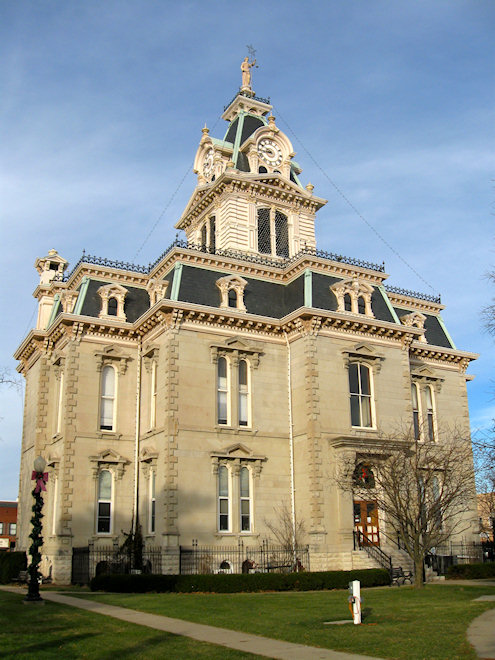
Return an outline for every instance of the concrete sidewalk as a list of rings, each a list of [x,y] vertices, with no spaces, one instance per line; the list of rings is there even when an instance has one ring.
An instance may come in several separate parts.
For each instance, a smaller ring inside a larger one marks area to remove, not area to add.
[[[125,608],[69,596],[54,592],[42,591],[42,599],[75,607],[99,614],[105,615],[131,623],[145,626],[173,634],[185,636],[200,641],[218,645],[265,657],[284,660],[373,660],[368,656],[340,652],[282,641],[251,634],[181,620],[159,615],[155,615]],[[0,587],[3,590],[25,595],[25,590],[18,587]]]

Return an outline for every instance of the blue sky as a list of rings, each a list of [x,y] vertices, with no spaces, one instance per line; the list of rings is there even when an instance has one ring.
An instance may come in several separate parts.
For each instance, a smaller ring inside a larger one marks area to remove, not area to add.
[[[278,126],[292,138],[303,183],[313,182],[316,194],[330,200],[317,216],[317,239],[319,248],[386,264],[390,284],[442,295],[444,320],[458,348],[482,354],[468,370],[477,377],[468,386],[473,429],[488,429],[495,414],[493,368],[494,342],[483,330],[480,312],[495,293],[484,275],[495,264],[494,123],[495,4],[490,0],[463,1],[355,0],[245,2],[67,1],[32,2],[0,0],[1,175],[0,212],[3,251],[0,367],[15,368],[12,354],[35,322],[36,304],[31,295],[39,280],[33,262],[53,247],[73,265],[85,247],[90,254],[144,263],[154,260],[175,237],[174,226],[196,183],[191,167],[205,121],[214,136],[223,137],[226,124],[219,117],[240,86],[240,64],[250,43],[256,48],[259,68],[254,71],[253,85],[257,95],[271,97]],[[0,500],[17,498],[23,398],[15,391],[3,388],[0,392]],[[375,229],[420,276],[416,275],[356,214],[332,185],[337,186]],[[144,246],[143,242],[166,207],[166,211]]]

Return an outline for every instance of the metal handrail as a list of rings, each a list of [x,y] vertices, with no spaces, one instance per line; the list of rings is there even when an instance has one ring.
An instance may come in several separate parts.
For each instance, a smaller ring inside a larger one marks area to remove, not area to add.
[[[370,557],[376,560],[382,566],[387,570],[390,571],[392,570],[392,558],[383,551],[382,549],[375,545],[373,545],[371,539],[365,534],[359,530],[357,531],[358,539],[358,543],[359,547],[364,549]]]

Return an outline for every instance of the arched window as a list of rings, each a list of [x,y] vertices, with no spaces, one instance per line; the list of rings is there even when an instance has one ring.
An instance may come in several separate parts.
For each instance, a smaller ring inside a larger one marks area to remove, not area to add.
[[[428,438],[431,442],[435,440],[435,434],[434,411],[434,400],[432,388],[428,385],[425,390],[426,409],[427,419],[427,426]]]
[[[258,251],[262,253],[271,254],[271,245],[270,208],[260,208],[258,211]]]
[[[111,523],[112,519],[112,476],[109,470],[103,470],[99,473],[98,480],[98,493],[97,516],[97,533],[110,533],[112,527]]]
[[[240,471],[239,478],[240,476],[240,529],[244,532],[251,532],[251,510],[250,487],[250,476],[248,468],[244,467]]]
[[[351,297],[349,293],[346,293],[344,296],[344,310],[347,311],[351,312],[352,310],[352,302]]]
[[[206,250],[207,244],[207,233],[206,224],[203,224],[202,228],[201,229],[201,248],[202,250]]]
[[[227,359],[223,357],[218,358],[217,371],[217,418],[218,424],[228,424],[228,414],[229,410],[228,401],[228,378]]]
[[[420,420],[419,398],[418,393],[418,387],[416,383],[411,384],[411,394],[413,414],[413,422],[414,436],[415,440],[419,440],[421,435]]]
[[[361,314],[365,314],[366,312],[365,301],[363,297],[359,295],[358,300],[358,313]]]
[[[229,477],[229,473],[226,466],[223,465],[218,468],[218,527],[219,531],[229,531],[230,527],[230,514]]]
[[[352,426],[361,427],[372,427],[372,405],[371,382],[371,375],[369,367],[360,363],[351,363],[349,366],[349,381],[350,395],[351,417]]]
[[[239,426],[249,426],[249,382],[248,363],[244,360],[240,360],[238,366],[238,379],[239,409]]]
[[[262,166],[261,165],[258,169],[258,172],[261,173],[266,173],[268,172],[266,167]]]
[[[108,365],[103,368],[101,376],[101,392],[100,415],[100,429],[103,430],[113,431],[115,427],[115,401],[116,379],[116,373],[114,367]]]
[[[237,295],[236,291],[232,288],[228,290],[228,303],[229,307],[233,308],[237,308]]]
[[[118,302],[116,298],[110,297],[108,300],[108,315],[113,316],[117,316],[118,310]]]

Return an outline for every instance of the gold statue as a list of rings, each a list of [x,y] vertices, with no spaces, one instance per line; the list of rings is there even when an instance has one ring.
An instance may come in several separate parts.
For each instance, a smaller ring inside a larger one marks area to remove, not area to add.
[[[256,65],[256,58],[250,62],[248,56],[246,56],[241,64],[242,80],[242,85],[241,90],[247,90],[251,91],[251,73],[250,69]]]

